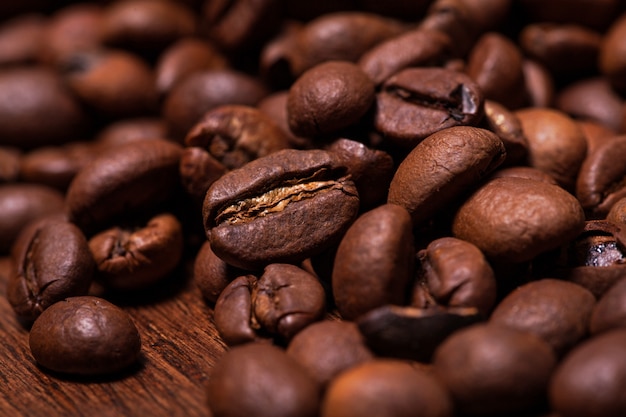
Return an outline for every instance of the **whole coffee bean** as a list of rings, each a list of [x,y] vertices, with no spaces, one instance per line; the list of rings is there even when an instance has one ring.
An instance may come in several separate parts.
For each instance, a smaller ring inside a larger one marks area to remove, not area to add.
[[[25,148],[31,148],[39,146],[60,144],[83,132],[86,125],[86,115],[78,102],[64,85],[60,77],[54,71],[38,66],[0,69],[0,90],[4,92],[0,97],[0,144]]]
[[[159,118],[143,117],[131,118],[114,121],[104,126],[97,134],[94,141],[97,148],[104,149],[121,145],[131,141],[147,139],[163,138],[167,138],[167,127],[164,120]]]
[[[156,88],[161,95],[168,94],[176,84],[188,76],[196,72],[213,69],[224,69],[228,67],[228,62],[225,56],[207,41],[191,37],[181,39],[163,51],[155,65]]]
[[[523,68],[527,96],[530,107],[550,107],[553,103],[555,92],[555,84],[552,76],[547,69],[539,62],[529,59],[524,59]]]
[[[497,306],[491,315],[490,322],[495,324],[504,325],[515,329],[532,333],[540,337],[550,344],[558,356],[562,356],[587,335],[591,313],[596,301],[594,296],[590,291],[579,285],[565,281],[553,279],[542,279],[522,285],[506,296]]]
[[[626,196],[616,201],[612,206],[609,212],[606,217],[606,220],[609,222],[614,223],[621,227],[626,226]]]
[[[29,334],[29,344],[33,356],[40,365],[49,370],[62,373],[84,375],[95,375],[112,374],[122,371],[137,361],[141,348],[141,340],[138,331],[129,315],[118,307],[103,299],[91,296],[69,297],[52,305],[34,323]]]
[[[566,356],[556,369],[550,384],[549,390],[550,404],[559,416],[568,417],[596,416],[613,417],[623,416],[626,411],[626,399],[623,394],[624,384],[626,377],[626,330],[620,329],[598,335],[580,344]]]
[[[257,159],[220,177],[208,190],[203,205],[203,217],[205,229],[213,251],[228,263],[244,269],[254,269],[276,262],[292,263],[299,262],[325,249],[338,241],[356,217],[359,207],[359,199],[354,183],[345,176],[346,168],[338,163],[332,153],[319,150],[303,151],[286,149]]]
[[[364,339],[355,323],[347,321],[339,321],[323,320],[309,325],[303,329],[292,338],[287,347],[287,353],[305,367],[323,388],[339,374],[355,366],[374,358],[373,354],[364,343]]]
[[[180,176],[183,188],[189,194],[197,201],[202,202],[209,187],[228,170],[225,166],[202,147],[192,146],[183,149],[180,161]]]
[[[478,36],[482,31],[480,27],[482,23],[473,18],[474,13],[468,2],[461,0],[434,0],[429,7],[426,16],[419,23],[419,28],[435,31],[439,31],[449,36],[452,42],[454,56],[465,56]]]
[[[18,148],[6,146],[0,146],[0,184],[15,182],[18,179],[21,161],[22,153]]]
[[[413,270],[414,258],[412,225],[407,211],[398,205],[384,204],[361,215],[349,228],[342,239],[337,251],[332,272],[332,287],[335,303],[338,311],[344,319],[352,320],[372,309],[387,304],[405,304]]]
[[[486,98],[498,102],[511,109],[521,108],[526,102],[525,80],[523,70],[523,58],[521,50],[508,38],[496,32],[490,32],[482,35],[477,41],[469,53],[466,72],[478,85]]]
[[[299,149],[310,149],[314,147],[312,138],[297,136],[290,130],[288,120],[287,103],[289,94],[289,90],[282,90],[265,96],[258,104],[257,108],[269,116],[287,135],[292,148]]]
[[[220,293],[215,303],[214,314],[213,318],[220,337],[228,346],[234,346],[262,340],[269,337],[264,334],[257,334],[252,322],[253,314],[252,292],[257,280],[253,274],[239,276],[227,284]]]
[[[609,288],[598,301],[593,309],[589,325],[589,330],[592,335],[618,328],[625,327],[626,321],[626,279],[622,278]]]
[[[7,298],[16,314],[26,320],[33,320],[53,304],[68,297],[86,295],[92,281],[95,265],[85,236],[77,227],[67,221],[57,220],[39,221],[32,226],[24,229],[19,239],[21,243],[14,248],[15,273],[7,283]]]
[[[174,86],[166,98],[162,106],[162,113],[167,123],[171,137],[182,141],[187,133],[207,111],[220,105],[229,104],[254,105],[267,94],[266,88],[256,79],[244,73],[228,69],[211,69],[191,74]]]
[[[574,120],[564,113],[558,110],[542,108],[526,108],[515,112],[522,124],[522,128],[528,140],[529,145],[528,160],[528,165],[535,167],[553,176],[565,190],[573,190],[580,167],[587,153],[586,141],[582,132]]]
[[[612,22],[603,38],[600,50],[598,61],[599,68],[602,74],[608,79],[610,83],[618,92],[622,93],[626,92],[626,83],[623,76],[626,72],[626,47],[623,41],[626,30],[626,14],[622,14]]]
[[[374,85],[367,75],[355,64],[347,61],[327,61],[310,69],[300,76],[290,88],[287,104],[288,121],[291,131],[297,135],[313,137],[325,135],[333,133],[357,123],[373,105],[375,96]]]
[[[323,399],[320,415],[324,417],[352,417],[368,415],[406,417],[415,415],[417,409],[423,417],[451,417],[453,413],[453,406],[450,396],[443,385],[432,375],[403,361],[390,359],[379,359],[363,363],[340,374],[331,382]]]
[[[437,374],[451,394],[457,410],[470,415],[507,415],[532,409],[545,401],[546,391],[557,360],[549,344],[533,334],[496,325],[478,324],[456,332],[444,341],[435,352],[433,363]]]
[[[414,285],[412,300],[411,304],[416,307],[425,308],[440,306],[447,307],[475,307],[483,317],[487,318],[496,301],[496,282],[493,270],[480,250],[474,245],[468,242],[451,237],[443,237],[433,241],[424,249],[420,250],[417,254],[420,265],[417,275],[417,281]]]
[[[522,262],[530,260],[541,253],[557,248],[575,237],[583,230],[585,218],[581,205],[573,196],[560,187],[546,183],[522,178],[509,177],[493,179],[481,187],[464,202],[455,215],[452,226],[453,236],[475,244],[490,259],[513,262]]]
[[[252,416],[263,417],[313,417],[318,416],[320,396],[320,387],[308,373],[305,368],[283,350],[267,343],[253,343],[231,348],[222,357],[212,370],[207,386],[207,401],[213,416],[218,417]]]
[[[437,66],[452,56],[452,41],[450,37],[441,31],[417,27],[381,42],[362,55],[358,62],[358,64],[377,86],[381,84],[394,74],[409,67],[416,67]]]
[[[175,216],[168,213],[153,216],[145,225],[120,226],[102,231],[89,239],[89,247],[97,266],[97,279],[107,287],[120,290],[134,290],[149,287],[170,273],[178,264],[183,254],[183,236],[181,224]]]
[[[241,167],[249,161],[289,147],[289,139],[280,127],[268,116],[254,107],[239,105],[223,105],[208,111],[191,129],[186,135],[185,142],[186,146],[195,146],[204,148],[218,161],[230,170]]]
[[[502,105],[492,100],[485,100],[484,106],[485,112],[485,117],[482,124],[489,130],[495,133],[502,140],[506,153],[506,158],[503,165],[516,165],[524,162],[528,151],[528,141],[522,129],[521,123],[515,114]]]
[[[114,118],[147,115],[156,111],[158,98],[153,71],[145,62],[135,55],[119,50],[100,50],[96,51],[82,52],[71,55],[61,63],[63,74],[69,86],[75,94],[90,106],[105,116]]]
[[[70,184],[66,194],[66,203],[69,219],[84,230],[93,231],[120,216],[127,215],[163,201],[168,198],[179,183],[178,172],[179,162],[182,149],[178,144],[161,139],[131,142],[111,149],[93,160],[91,164],[79,171]]]
[[[0,186],[0,253],[7,253],[16,238],[24,226],[36,219],[44,216],[63,212],[64,204],[63,194],[59,191],[50,187],[36,184],[4,184]]]
[[[440,210],[457,198],[469,188],[476,184],[505,160],[505,147],[496,134],[483,129],[466,126],[458,126],[440,130],[427,137],[416,146],[399,165],[389,186],[388,202],[402,206],[410,213],[414,224],[418,225],[428,220]]]
[[[10,19],[5,20],[0,26],[0,66],[4,66],[28,64],[32,64],[38,61],[40,47],[47,22],[44,16],[38,13],[30,13],[16,16]]]
[[[626,174],[626,168],[619,161],[626,150],[626,136],[618,136],[599,146],[590,154],[585,159],[580,168],[576,184],[576,196],[585,210],[588,218],[599,219],[606,217],[613,204],[626,196],[626,188],[622,182]]]
[[[619,136],[616,131],[599,122],[589,119],[576,120],[578,125],[584,133],[587,143],[588,155],[592,154],[600,145],[608,141],[612,140],[612,138]]]
[[[200,248],[194,260],[193,273],[193,280],[203,296],[209,303],[215,303],[221,293],[228,284],[236,278],[243,275],[243,271],[229,265],[216,255],[211,249],[209,241],[205,241]]]
[[[404,148],[411,149],[426,137],[440,130],[454,126],[478,124],[484,113],[482,92],[476,83],[463,73],[441,68],[408,68],[397,73],[385,81],[376,97],[375,127],[386,139]]]

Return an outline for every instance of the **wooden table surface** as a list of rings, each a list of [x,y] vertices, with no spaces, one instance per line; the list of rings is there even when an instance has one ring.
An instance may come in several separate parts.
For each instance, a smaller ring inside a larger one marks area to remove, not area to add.
[[[185,277],[191,275],[181,270],[159,286],[158,291],[151,291],[147,296],[107,299],[121,306],[130,313],[142,337],[142,354],[139,363],[125,374],[114,378],[94,379],[69,378],[47,372],[37,366],[28,348],[28,330],[16,318],[5,296],[8,259],[0,257],[0,416],[54,417],[59,416],[98,416],[210,417],[205,401],[204,387],[212,367],[226,348],[219,338],[211,320],[212,310],[204,301],[191,280]]]

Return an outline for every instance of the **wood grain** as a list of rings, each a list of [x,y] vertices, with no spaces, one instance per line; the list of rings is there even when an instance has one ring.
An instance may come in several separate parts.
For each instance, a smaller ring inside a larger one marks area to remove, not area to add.
[[[142,353],[139,363],[123,375],[98,379],[73,378],[48,372],[38,367],[31,355],[28,343],[28,329],[17,320],[5,296],[6,280],[10,263],[9,258],[0,258],[0,416],[54,417],[59,416],[121,416],[162,416],[209,417],[204,388],[211,369],[225,349],[212,322],[212,310],[205,302],[189,277],[189,267],[178,271],[151,292],[115,297],[94,291],[120,306],[130,313],[142,337]]]

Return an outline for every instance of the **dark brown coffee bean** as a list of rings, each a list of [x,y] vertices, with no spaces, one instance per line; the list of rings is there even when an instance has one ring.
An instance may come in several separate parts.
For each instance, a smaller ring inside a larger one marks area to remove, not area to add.
[[[531,409],[541,404],[545,399],[546,391],[557,360],[549,344],[533,334],[494,325],[478,324],[456,332],[444,341],[435,352],[434,361],[435,371],[451,394],[458,411],[472,415],[506,415]]]
[[[159,118],[139,117],[119,120],[111,122],[101,129],[96,136],[94,141],[94,145],[101,150],[112,147],[116,147],[135,140],[167,138],[167,127],[164,120]]]
[[[616,131],[611,129],[602,123],[587,119],[577,120],[577,122],[585,137],[587,144],[587,155],[591,154],[602,144],[613,139],[619,135]]]
[[[451,237],[444,237],[432,241],[426,248],[419,251],[417,255],[420,265],[417,275],[417,281],[414,285],[412,300],[411,304],[416,307],[429,308],[438,306],[447,307],[471,307],[476,308],[483,318],[487,318],[496,301],[496,282],[493,270],[480,250],[474,245],[468,242]]]
[[[193,73],[213,69],[226,69],[228,66],[228,61],[217,49],[208,42],[197,38],[183,38],[173,44],[161,54],[155,67],[156,88],[160,94],[168,94],[174,87],[178,83]]]
[[[193,146],[184,148],[180,160],[180,175],[183,188],[197,201],[202,202],[209,187],[228,170],[225,166],[202,147]]]
[[[0,144],[14,146],[21,148],[31,148],[39,146],[60,144],[83,132],[86,125],[86,117],[78,102],[63,84],[61,78],[54,72],[43,67],[34,66],[4,69],[0,70],[0,102]]]
[[[68,297],[86,295],[92,281],[95,267],[85,236],[78,228],[68,221],[54,220],[38,222],[34,225],[23,230],[19,239],[21,243],[15,247],[13,256],[16,267],[16,271],[7,284],[7,297],[13,309],[18,316],[27,320],[33,320],[53,304]]]
[[[389,187],[388,202],[402,206],[410,213],[414,224],[418,225],[428,220],[436,213],[457,198],[470,187],[476,184],[503,162],[505,155],[504,145],[497,135],[484,129],[465,126],[460,126],[440,130],[420,142],[399,165]]]
[[[524,59],[523,68],[526,90],[527,97],[529,102],[529,106],[534,107],[549,107],[553,104],[555,92],[555,84],[552,76],[544,66],[538,62],[530,59]]]
[[[214,252],[228,263],[246,269],[254,269],[276,262],[295,263],[321,252],[339,240],[356,216],[359,208],[359,199],[354,183],[346,177],[346,168],[338,163],[332,153],[320,150],[304,151],[286,149],[252,161],[240,168],[227,173],[215,182],[207,192],[203,207],[204,226]]]
[[[515,329],[532,333],[547,341],[558,356],[562,356],[587,335],[591,313],[596,301],[592,293],[583,287],[574,283],[553,279],[543,279],[522,285],[509,294],[497,306],[490,317],[490,323],[506,326]]]
[[[563,112],[554,109],[542,108],[526,108],[515,112],[522,124],[522,128],[528,140],[529,145],[528,160],[528,165],[539,169],[553,176],[564,189],[573,191],[580,167],[587,153],[586,141],[582,132],[573,119]]]
[[[346,232],[337,250],[332,273],[332,287],[336,308],[344,319],[351,320],[377,307],[388,304],[405,304],[412,274],[414,261],[412,225],[407,211],[398,205],[385,204],[361,215]]]
[[[289,147],[289,139],[280,127],[268,116],[254,107],[239,105],[223,105],[208,111],[191,129],[186,136],[184,143],[188,146],[202,147],[208,151],[210,155],[230,170],[238,168],[250,161]]]
[[[484,113],[482,92],[476,83],[465,74],[441,68],[408,68],[396,74],[385,81],[376,97],[375,127],[386,139],[404,148],[411,149],[426,137],[440,130],[450,127],[464,125],[473,125],[479,122]]]
[[[0,27],[0,66],[32,64],[38,61],[39,56],[40,46],[43,40],[43,36],[47,22],[45,17],[41,14],[37,13],[30,13],[16,16],[3,22]]]
[[[324,397],[321,408],[321,417],[354,417],[368,415],[406,417],[415,415],[417,409],[423,417],[451,417],[453,413],[453,405],[449,394],[441,383],[432,375],[403,361],[390,359],[379,359],[363,363],[342,373],[332,381]]]
[[[626,327],[626,279],[622,278],[609,288],[602,296],[595,305],[590,319],[589,328],[590,333],[593,335],[615,329]]]
[[[0,146],[0,184],[16,182],[19,176],[22,153],[18,148],[4,146]]]
[[[510,177],[493,179],[480,188],[462,204],[453,221],[452,230],[455,237],[474,243],[490,259],[514,262],[522,262],[530,260],[540,253],[557,248],[577,236],[584,227],[584,213],[580,204],[573,196],[561,188],[547,183],[521,178]]]
[[[144,61],[132,54],[119,50],[101,50],[77,53],[70,56],[61,63],[63,75],[73,92],[85,102],[99,112],[108,117],[124,117],[150,114],[156,111],[158,98],[153,71]]]
[[[354,322],[323,320],[309,325],[303,329],[292,338],[287,348],[287,353],[307,369],[323,388],[339,374],[355,366],[374,358],[373,353],[365,346],[363,337]]]
[[[289,94],[289,90],[281,90],[265,97],[258,103],[257,108],[269,116],[287,135],[292,148],[299,149],[310,149],[314,147],[313,142],[313,138],[298,136],[293,133],[289,127],[287,107],[287,103]]]
[[[200,248],[194,260],[193,273],[193,278],[194,282],[199,289],[205,300],[211,303],[215,303],[221,293],[228,284],[236,278],[245,274],[241,270],[229,265],[212,252],[209,241],[205,241]]]
[[[602,74],[608,79],[610,83],[618,92],[622,93],[626,92],[626,83],[623,78],[626,73],[626,46],[623,41],[626,31],[626,14],[622,14],[610,25],[602,41],[598,62],[599,68]]]
[[[489,32],[481,36],[473,47],[468,57],[466,72],[478,85],[482,91],[485,98],[498,102],[511,109],[516,109],[525,105],[526,101],[525,81],[523,70],[523,58],[521,50],[508,38],[496,32]]]
[[[7,253],[16,238],[24,226],[36,219],[44,216],[62,213],[64,208],[64,203],[63,194],[59,191],[50,187],[34,184],[4,184],[0,186],[0,253]]]
[[[35,360],[43,367],[55,372],[83,375],[95,375],[112,374],[122,371],[137,361],[141,348],[141,338],[130,316],[118,307],[103,299],[91,296],[69,297],[55,304],[45,311],[34,323],[29,336],[30,349]]]
[[[452,56],[452,40],[445,33],[435,30],[429,30],[418,27],[390,38],[378,44],[362,55],[358,62],[358,64],[377,86],[381,84],[394,74],[409,67],[437,66]]]
[[[182,37],[193,35],[196,31],[196,18],[190,9],[178,2],[159,0],[127,0],[114,2],[103,10],[102,25],[102,41],[109,45],[126,48],[143,53],[158,52]]]
[[[246,74],[237,71],[224,69],[220,70],[214,69],[191,74],[179,82],[171,91],[163,103],[162,112],[167,123],[171,137],[182,141],[187,133],[200,119],[210,109],[227,104],[237,104],[254,106],[257,102],[267,94],[266,88],[257,80]]]
[[[434,351],[449,336],[460,329],[480,322],[483,318],[476,308],[451,307],[443,308],[430,306],[425,308],[385,305],[369,311],[356,319],[356,323],[365,340],[366,345],[379,356],[413,360],[426,363],[431,361]]]
[[[484,106],[485,112],[485,117],[483,123],[487,129],[495,133],[502,140],[506,153],[506,158],[503,165],[515,165],[524,161],[528,151],[528,141],[522,129],[521,123],[515,114],[502,105],[491,100],[485,100]]]
[[[481,33],[480,22],[474,18],[474,12],[469,3],[463,0],[435,0],[430,5],[425,17],[419,24],[420,28],[435,31],[439,31],[449,36],[452,42],[454,56],[465,56],[480,33]]]
[[[297,135],[313,137],[331,134],[348,127],[358,122],[372,106],[375,96],[374,85],[367,75],[355,64],[347,61],[327,61],[310,69],[300,76],[290,88],[287,105],[288,121],[291,131]]]
[[[550,403],[553,409],[562,417],[586,417],[593,416],[614,417],[623,416],[626,411],[626,398],[623,393],[626,376],[626,330],[618,329],[596,336],[576,347],[558,366],[550,383],[549,392]]]
[[[266,343],[254,343],[232,348],[226,352],[212,370],[207,386],[207,401],[213,416],[217,417],[240,416],[275,417],[314,417],[318,415],[320,396],[320,387],[300,364],[281,349]]]
[[[612,206],[609,212],[606,217],[606,220],[609,222],[614,223],[623,228],[626,224],[626,196],[616,201]]]
[[[69,186],[66,196],[66,203],[69,219],[84,230],[93,231],[122,215],[127,215],[166,200],[179,183],[178,170],[182,148],[178,144],[161,139],[132,142],[112,149],[101,155],[77,173]]]
[[[178,264],[182,256],[183,248],[183,236],[181,224],[173,214],[164,213],[153,217],[144,225],[135,225],[128,227],[116,227],[102,231],[89,239],[89,247],[97,266],[97,278],[104,286],[119,290],[134,290],[149,287],[170,273]]]
[[[626,150],[626,136],[620,136],[612,139],[607,143],[600,145],[593,153],[589,154],[582,164],[576,183],[576,195],[589,218],[600,219],[606,216],[615,202],[626,196],[626,188],[623,183],[626,176],[626,168],[620,161]]]

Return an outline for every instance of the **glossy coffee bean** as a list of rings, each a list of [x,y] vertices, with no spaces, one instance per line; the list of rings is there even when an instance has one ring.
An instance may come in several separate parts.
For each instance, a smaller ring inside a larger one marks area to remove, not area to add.
[[[385,204],[363,214],[352,224],[343,237],[336,252],[332,274],[332,287],[336,308],[344,319],[352,320],[372,309],[387,304],[405,304],[407,291],[412,276],[414,257],[412,225],[407,211],[398,205]]]
[[[616,131],[601,123],[590,119],[576,120],[578,125],[584,133],[587,144],[587,155],[591,155],[599,146],[607,141],[609,141],[614,137],[620,136]]]
[[[459,126],[440,130],[421,141],[399,165],[390,184],[387,202],[404,207],[411,215],[414,224],[418,225],[428,220],[436,213],[457,198],[469,188],[479,183],[483,176],[489,173],[505,160],[505,147],[496,134],[483,129],[466,126]]]
[[[260,417],[314,417],[318,415],[320,396],[320,387],[308,373],[305,368],[283,350],[266,343],[253,343],[231,348],[226,352],[212,370],[207,386],[207,400],[210,411],[216,417],[229,417],[249,415]]]
[[[446,128],[463,125],[474,125],[482,118],[484,113],[482,92],[476,83],[465,74],[441,68],[408,68],[397,73],[385,81],[376,97],[376,113],[374,117],[375,128],[388,140],[408,149],[412,148],[429,135]]]
[[[243,271],[229,265],[212,252],[209,241],[205,241],[200,248],[194,260],[193,273],[193,278],[194,282],[199,289],[204,299],[211,303],[215,303],[221,293],[228,285],[231,281],[240,276],[244,275]]]
[[[493,132],[500,138],[504,146],[506,153],[506,158],[503,165],[516,165],[524,162],[528,151],[528,140],[523,131],[521,123],[514,113],[499,103],[491,100],[485,100],[484,106],[485,112],[485,117],[482,123],[484,127]]]
[[[595,305],[590,319],[589,330],[592,335],[608,331],[614,329],[626,327],[626,279],[620,279],[605,292]]]
[[[331,153],[319,150],[303,151],[287,149],[252,161],[240,168],[229,172],[213,183],[207,192],[203,207],[204,226],[213,251],[228,263],[244,269],[253,269],[277,262],[295,263],[321,252],[332,244],[336,243],[355,218],[359,208],[359,199],[354,183],[346,177],[346,168],[338,163]]]
[[[229,170],[226,167],[206,150],[202,147],[194,146],[183,148],[181,156],[179,170],[182,185],[186,192],[190,195],[197,201],[202,202],[207,191],[212,184],[219,178]]]
[[[89,375],[98,375],[113,374],[127,368],[137,361],[141,348],[141,338],[130,316],[124,311],[106,300],[91,296],[69,297],[55,304],[45,311],[34,323],[29,336],[29,344],[33,356],[40,365],[49,370],[66,374]]]
[[[84,234],[74,224],[61,220],[39,221],[23,230],[19,245],[16,244],[13,255],[16,268],[15,272],[7,284],[7,298],[16,314],[26,320],[34,320],[44,311],[55,303],[67,297],[86,295],[92,281],[95,265]]]
[[[146,288],[154,284],[167,275],[178,265],[183,253],[183,237],[182,226],[176,217],[168,213],[153,216],[147,223],[125,227],[116,227],[100,232],[89,239],[89,247],[97,266],[97,279],[107,287],[120,290],[133,290]]]

